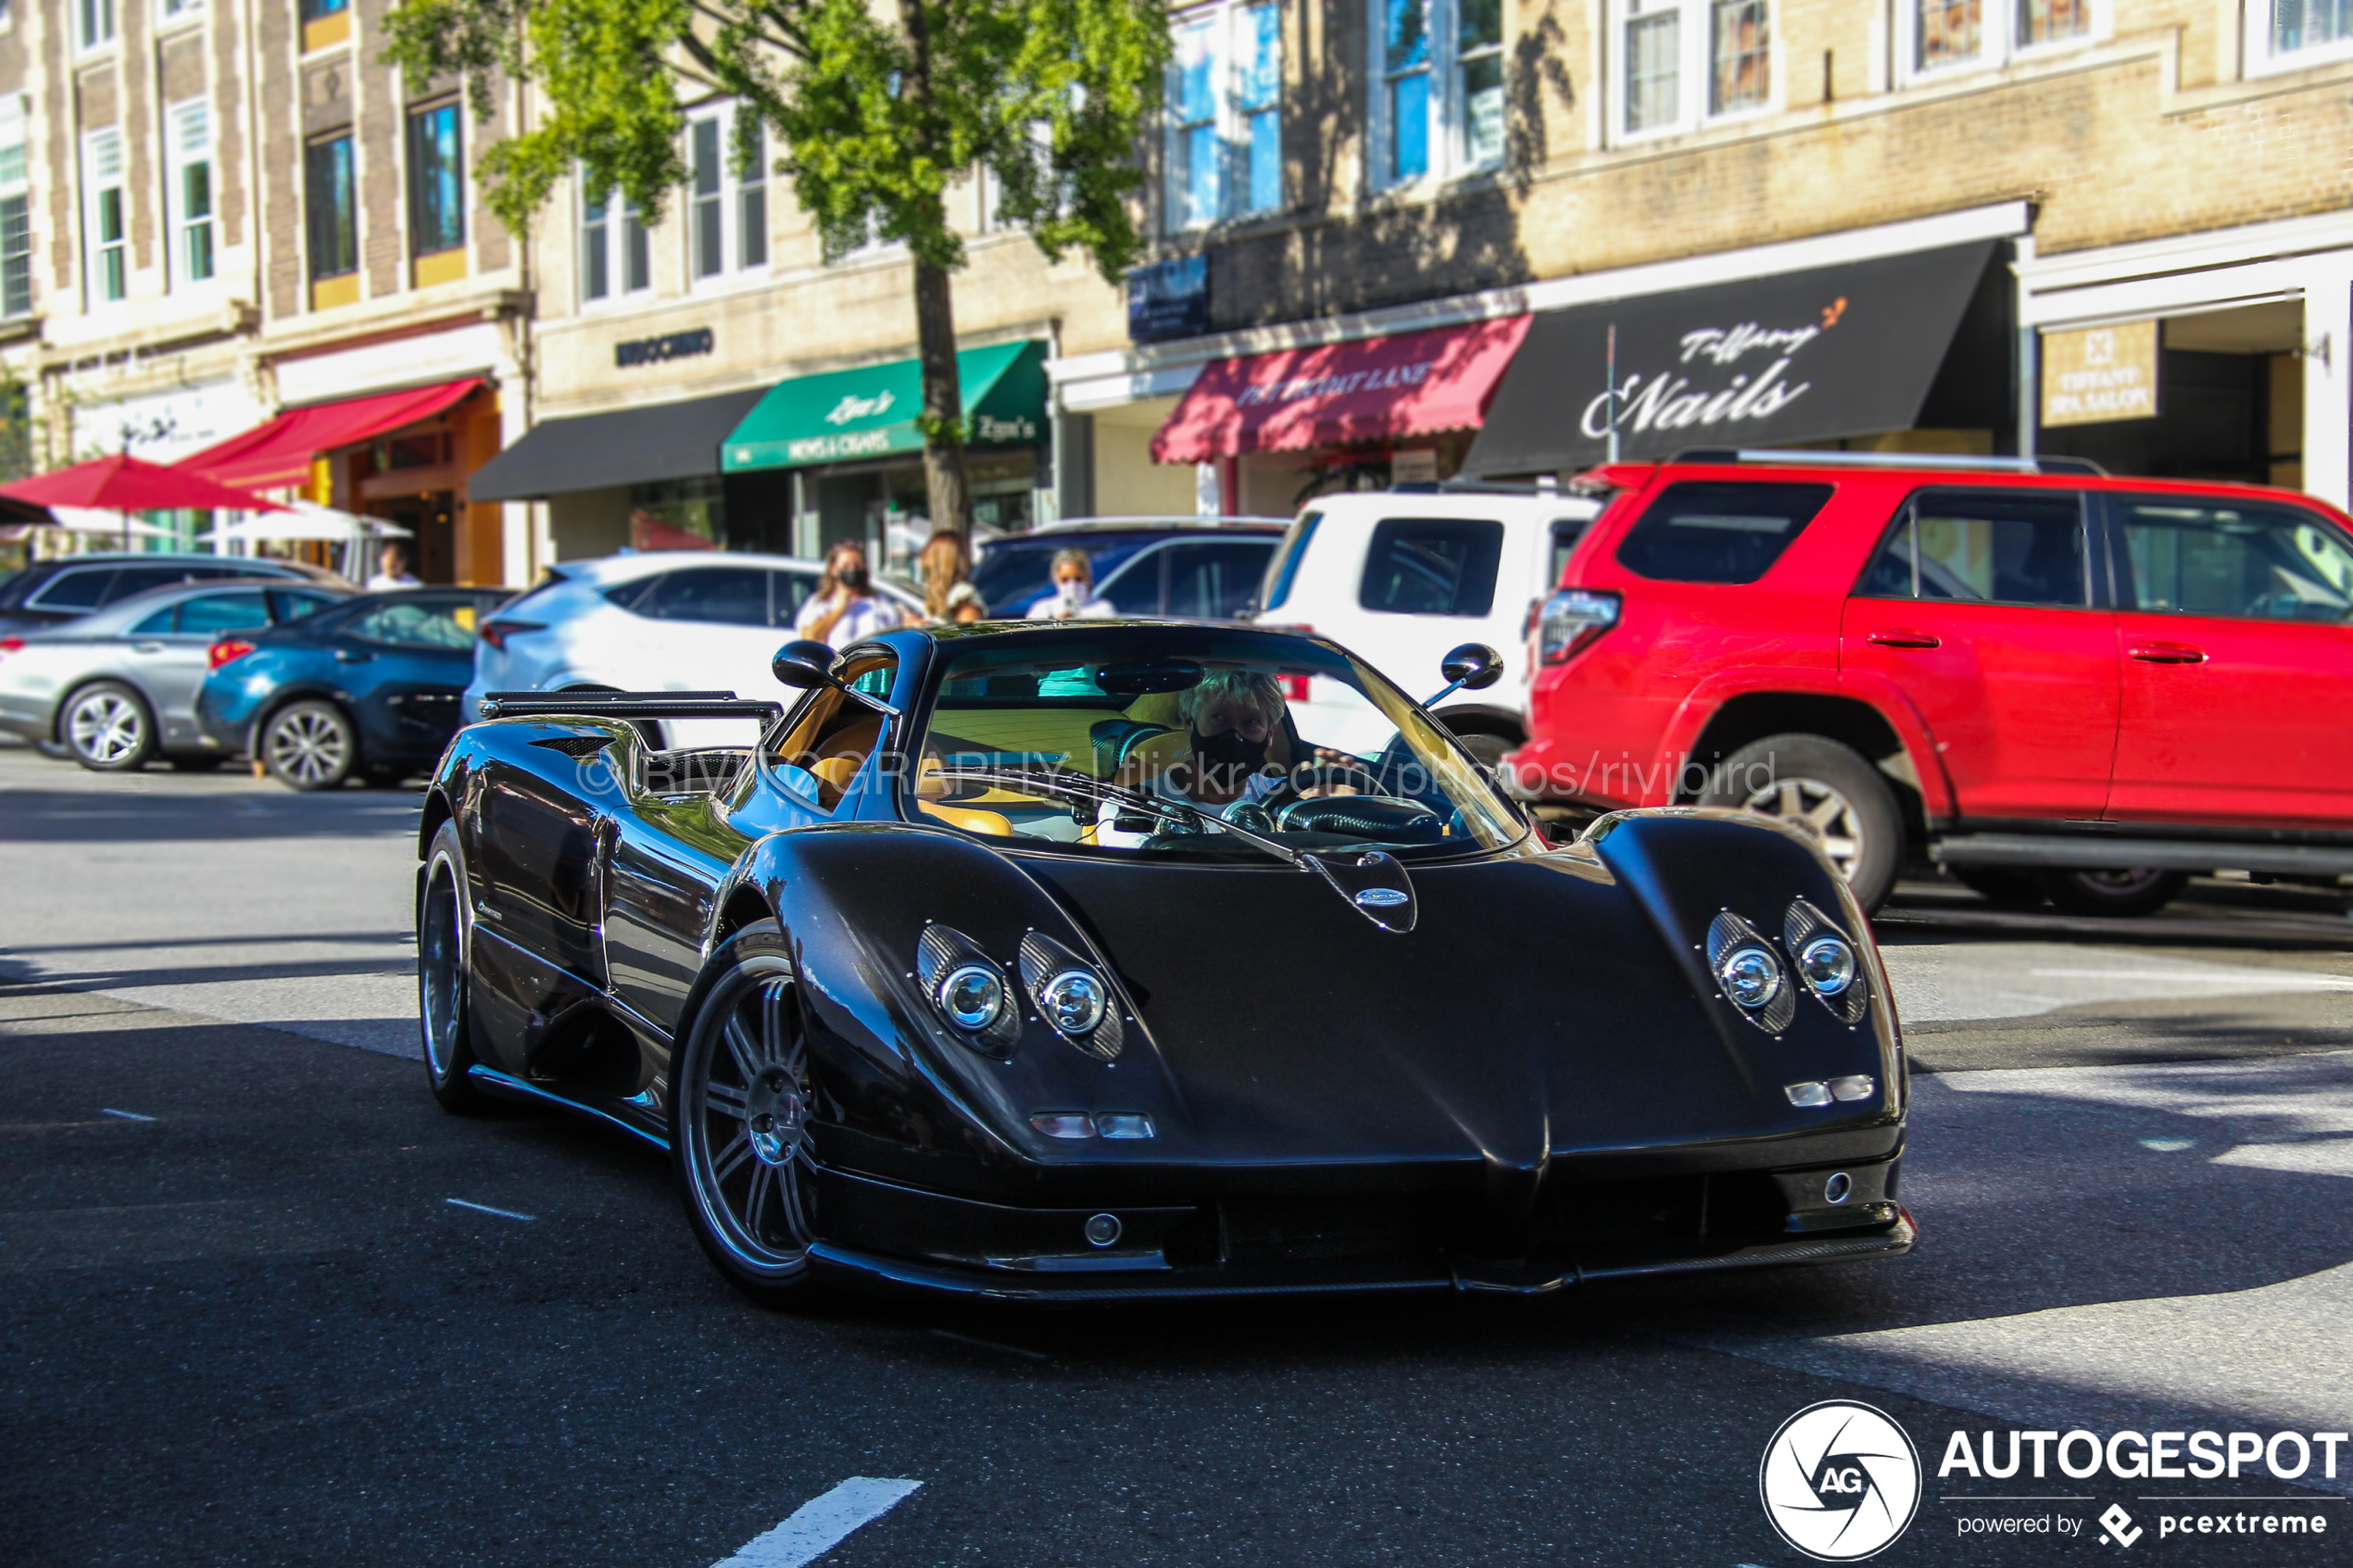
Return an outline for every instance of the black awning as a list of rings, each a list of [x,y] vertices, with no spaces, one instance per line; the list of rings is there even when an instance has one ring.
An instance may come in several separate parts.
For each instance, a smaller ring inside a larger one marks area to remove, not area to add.
[[[1610,415],[1607,334],[1617,328],[1617,423],[1625,459],[1659,458],[1692,447],[1757,447],[1914,429],[1933,391],[1938,418],[1954,424],[2000,427],[2011,400],[2007,273],[1988,271],[2001,241],[1983,243],[1540,313],[1506,372],[1463,470],[1480,478],[1571,470],[1605,459]]]
[[[468,481],[469,502],[528,500],[587,489],[719,474],[722,443],[769,389],[761,387],[707,397],[547,421],[533,428],[518,443],[486,461]]]

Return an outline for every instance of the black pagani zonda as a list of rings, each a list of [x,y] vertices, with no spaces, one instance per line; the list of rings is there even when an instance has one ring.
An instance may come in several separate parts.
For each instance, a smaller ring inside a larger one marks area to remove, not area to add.
[[[497,695],[445,755],[424,804],[418,908],[424,1048],[434,1094],[459,1112],[498,1097],[556,1103],[668,1150],[693,1229],[724,1275],[754,1298],[781,1303],[833,1283],[1058,1302],[1378,1289],[1545,1291],[1579,1279],[1903,1254],[1916,1234],[1896,1196],[1907,1083],[1886,982],[1857,906],[1810,842],[1766,820],[1698,810],[1624,811],[1555,845],[1485,777],[1423,707],[1328,641],[1263,630],[1085,621],[896,632],[843,651],[796,642],[774,661],[790,707],[712,693]],[[756,746],[658,751],[652,723],[724,717],[758,722]],[[1470,646],[1447,661],[1457,685],[1493,680],[1492,652]]]

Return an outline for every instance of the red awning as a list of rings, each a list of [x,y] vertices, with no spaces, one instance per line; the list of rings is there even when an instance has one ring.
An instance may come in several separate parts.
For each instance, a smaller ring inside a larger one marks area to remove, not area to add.
[[[1529,328],[1529,317],[1519,316],[1443,329],[1215,361],[1205,368],[1153,439],[1151,456],[1156,463],[1191,463],[1248,453],[1347,445],[1480,426],[1496,385]]]
[[[303,484],[310,478],[312,461],[321,453],[365,441],[434,417],[465,398],[484,383],[477,377],[406,391],[291,409],[260,425],[182,459],[176,468],[226,484],[258,489]]]

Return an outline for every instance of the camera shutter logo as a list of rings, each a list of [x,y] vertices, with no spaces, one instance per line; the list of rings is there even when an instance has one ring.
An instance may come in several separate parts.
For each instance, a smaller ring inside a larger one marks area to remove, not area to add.
[[[1789,1546],[1821,1562],[1850,1562],[1870,1557],[1895,1541],[1913,1521],[1921,1497],[1921,1465],[1916,1449],[1900,1424],[1876,1408],[1855,1401],[1830,1400],[1808,1407],[1785,1421],[1768,1445],[1759,1470],[1759,1493],[1768,1520]]]

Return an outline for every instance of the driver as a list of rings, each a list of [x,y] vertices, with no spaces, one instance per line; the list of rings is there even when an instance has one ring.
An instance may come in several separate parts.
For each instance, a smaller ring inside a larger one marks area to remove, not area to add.
[[[1189,733],[1190,752],[1145,784],[1146,790],[1167,798],[1219,809],[1239,800],[1259,801],[1282,784],[1284,773],[1267,763],[1272,738],[1282,729],[1287,711],[1286,700],[1272,676],[1252,671],[1211,671],[1197,684],[1178,695],[1178,711]]]

